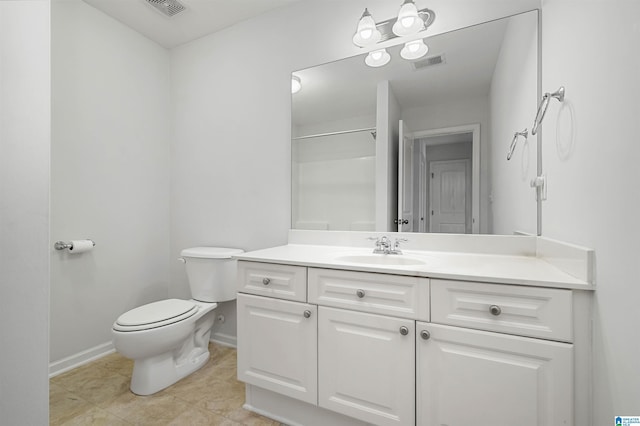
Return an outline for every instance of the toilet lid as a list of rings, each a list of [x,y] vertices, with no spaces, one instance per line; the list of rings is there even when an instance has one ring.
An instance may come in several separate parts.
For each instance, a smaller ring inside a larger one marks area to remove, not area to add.
[[[211,247],[194,247],[181,250],[181,256],[185,257],[198,258],[223,259],[228,259],[232,258],[232,256],[240,254],[244,252],[242,249],[231,248]]]
[[[196,304],[188,300],[172,299],[168,299],[144,305],[133,309],[121,315],[114,324],[114,329],[120,331],[135,331],[156,328],[181,321],[195,314],[198,310]]]

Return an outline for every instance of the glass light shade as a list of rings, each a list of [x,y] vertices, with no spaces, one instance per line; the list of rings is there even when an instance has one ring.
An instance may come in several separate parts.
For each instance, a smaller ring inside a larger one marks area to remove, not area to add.
[[[365,59],[366,66],[374,67],[380,67],[385,65],[389,62],[391,58],[388,52],[384,49],[379,49],[381,50],[376,50],[369,53]]]
[[[301,82],[300,78],[294,75],[292,75],[291,84],[291,90],[292,94],[294,94],[301,90]]]
[[[399,10],[398,17],[392,28],[393,33],[399,36],[411,35],[421,31],[424,27],[424,22],[418,14],[418,10],[413,0],[406,0]]]
[[[407,60],[414,60],[422,57],[426,55],[428,51],[428,46],[424,43],[423,39],[418,39],[406,43],[400,52],[401,57]]]
[[[377,28],[375,22],[366,8],[358,24],[356,32],[353,37],[353,42],[356,46],[363,47],[372,45],[378,42],[381,38],[381,33]]]

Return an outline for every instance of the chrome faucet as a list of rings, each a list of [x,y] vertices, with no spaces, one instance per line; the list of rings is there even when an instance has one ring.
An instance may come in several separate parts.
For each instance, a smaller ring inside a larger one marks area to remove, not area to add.
[[[391,240],[387,236],[383,236],[379,238],[373,237],[367,238],[371,240],[375,240],[375,247],[373,251],[374,254],[385,254],[398,255],[403,253],[399,248],[400,243],[408,241],[407,239],[403,238],[396,238],[392,247]]]

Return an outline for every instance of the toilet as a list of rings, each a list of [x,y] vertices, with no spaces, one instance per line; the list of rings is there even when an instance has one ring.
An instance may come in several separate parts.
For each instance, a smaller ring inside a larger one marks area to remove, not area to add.
[[[173,384],[202,367],[209,359],[208,347],[211,330],[214,323],[217,303],[236,299],[236,261],[231,257],[244,251],[239,249],[210,247],[195,247],[182,250],[180,260],[185,264],[192,300],[170,299],[150,303],[133,309],[121,315],[113,324],[112,333],[114,347],[121,355],[134,360],[133,370],[130,388],[133,393],[140,395],[151,395]]]

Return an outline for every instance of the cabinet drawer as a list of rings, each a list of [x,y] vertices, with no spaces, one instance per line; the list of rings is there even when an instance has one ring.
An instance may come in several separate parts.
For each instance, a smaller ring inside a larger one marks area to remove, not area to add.
[[[573,340],[572,329],[572,294],[570,290],[517,286],[431,279],[431,295],[432,301],[431,322],[470,328],[569,342]]]
[[[394,316],[399,317],[429,321],[429,280],[426,278],[324,269],[308,268],[308,279],[309,303]]]
[[[238,292],[272,297],[289,300],[306,302],[307,295],[306,288],[306,267],[254,262],[238,261]]]

